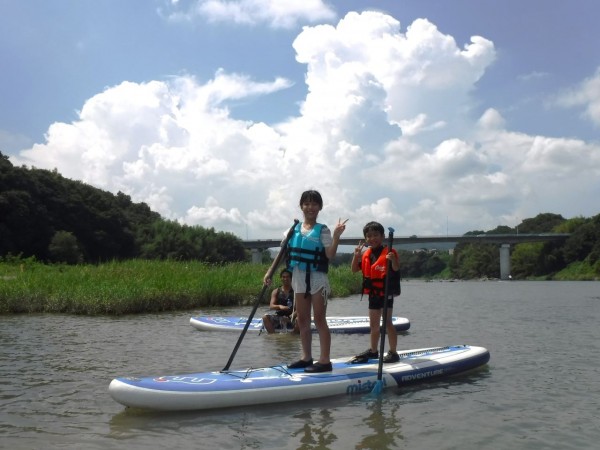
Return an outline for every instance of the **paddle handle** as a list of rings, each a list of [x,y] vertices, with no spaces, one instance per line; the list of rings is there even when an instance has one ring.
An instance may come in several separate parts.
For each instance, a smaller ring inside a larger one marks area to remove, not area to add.
[[[268,287],[267,283],[263,285],[262,289],[257,297],[256,301],[249,317],[227,362],[227,363],[221,372],[225,372],[229,369],[247,331],[251,323],[261,301]],[[273,263],[267,272],[265,278],[271,278],[281,261],[286,252],[286,247],[294,232],[295,227],[299,223],[299,219],[295,219],[293,224],[288,231],[284,240],[281,245],[281,248]]]
[[[386,270],[384,292],[384,301],[382,319],[381,334],[379,356],[379,360],[377,380],[382,381],[383,358],[383,354],[385,346],[386,331],[387,325],[388,301],[390,272],[392,268],[390,259],[386,264]],[[393,251],[393,241],[394,229],[391,227],[388,228],[389,233],[388,252]]]

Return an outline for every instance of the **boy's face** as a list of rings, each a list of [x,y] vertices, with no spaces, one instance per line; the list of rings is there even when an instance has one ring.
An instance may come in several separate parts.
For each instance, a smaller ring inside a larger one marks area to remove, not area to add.
[[[383,234],[377,231],[368,231],[365,235],[365,240],[368,246],[375,248],[377,248],[381,246],[384,238]]]

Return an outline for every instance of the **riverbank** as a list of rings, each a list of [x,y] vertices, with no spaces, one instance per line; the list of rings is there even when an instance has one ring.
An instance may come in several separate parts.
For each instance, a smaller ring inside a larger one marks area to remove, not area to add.
[[[0,314],[23,313],[61,313],[91,315],[117,315],[191,309],[201,307],[224,306],[237,306],[253,304],[262,290],[262,280],[269,267],[265,265],[246,263],[237,263],[220,266],[194,262],[159,261],[153,260],[133,260],[95,265],[47,265],[29,260],[12,263],[0,262]],[[333,296],[340,297],[360,292],[361,278],[359,274],[352,274],[349,267],[330,267],[330,280]],[[262,303],[268,304],[270,289],[263,296]],[[274,287],[279,279],[275,273]]]

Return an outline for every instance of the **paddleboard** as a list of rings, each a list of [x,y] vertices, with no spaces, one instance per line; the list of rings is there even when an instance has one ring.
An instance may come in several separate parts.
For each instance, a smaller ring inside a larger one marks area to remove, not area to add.
[[[330,372],[310,374],[300,369],[288,369],[286,365],[219,372],[212,372],[142,377],[125,377],[113,379],[109,386],[109,393],[115,401],[128,407],[144,409],[169,411],[202,410],[304,400],[340,395],[351,396],[369,394],[377,382],[378,360],[374,359],[362,364],[349,364],[350,357],[331,360],[334,369]],[[466,345],[456,345],[444,347],[426,348],[399,352],[400,362],[383,365],[382,388],[400,386],[462,373],[484,365],[489,361],[490,355],[486,348]]]
[[[234,331],[241,332],[246,324],[248,317],[226,316],[200,316],[190,318],[190,323],[195,329],[206,331]],[[369,318],[365,316],[348,316],[346,317],[328,317],[327,320],[329,327],[331,333],[345,333],[366,334],[370,332],[369,322]],[[393,317],[392,321],[397,331],[407,331],[410,327],[410,322],[407,318],[399,317]],[[253,318],[247,331],[250,332],[260,332],[263,328],[262,318]],[[292,330],[276,329],[276,332],[289,332]],[[314,323],[311,326],[313,332],[317,332]]]

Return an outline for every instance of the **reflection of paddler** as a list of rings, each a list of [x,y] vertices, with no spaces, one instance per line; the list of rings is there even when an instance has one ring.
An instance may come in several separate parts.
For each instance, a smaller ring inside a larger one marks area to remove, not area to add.
[[[300,414],[294,415],[294,419],[303,420],[304,424],[300,429],[292,434],[292,436],[299,436],[301,444],[296,447],[299,450],[305,450],[319,448],[335,448],[335,442],[339,439],[336,435],[330,431],[331,427],[336,423],[329,409],[324,408],[322,409],[311,409]]]
[[[380,398],[368,405],[372,412],[364,421],[374,433],[367,435],[356,445],[355,449],[373,449],[398,448],[397,438],[403,439],[401,432],[401,421],[395,416],[400,407],[398,402],[382,402]],[[391,411],[383,412],[383,404],[390,407]]]

